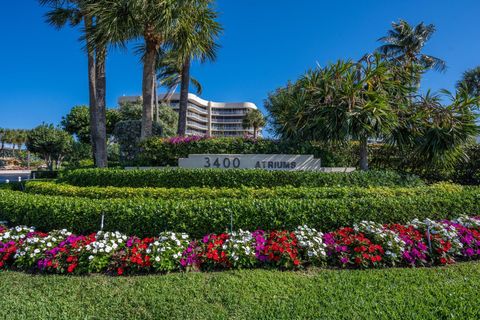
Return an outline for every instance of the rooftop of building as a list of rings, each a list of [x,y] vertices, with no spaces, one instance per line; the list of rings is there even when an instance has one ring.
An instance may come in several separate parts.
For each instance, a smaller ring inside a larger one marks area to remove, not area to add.
[[[207,107],[209,104],[214,108],[233,108],[231,109],[239,108],[258,109],[254,103],[250,102],[217,102],[205,100],[190,92],[188,96],[189,101],[201,106]],[[128,101],[133,101],[131,102],[137,101],[143,98],[140,96],[124,96],[119,98],[119,102]],[[176,93],[171,96],[170,101],[178,101],[180,98],[180,94]],[[162,93],[158,95],[160,100],[164,98],[167,93]]]

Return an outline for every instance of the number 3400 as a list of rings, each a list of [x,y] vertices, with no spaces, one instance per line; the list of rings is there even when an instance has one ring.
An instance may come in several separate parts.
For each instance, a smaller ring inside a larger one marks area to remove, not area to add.
[[[232,159],[228,158],[224,158],[223,161],[218,158],[213,158],[205,157],[205,163],[204,167],[207,168],[213,168],[211,167],[220,168],[239,168],[240,166],[240,159],[238,158],[234,158]]]

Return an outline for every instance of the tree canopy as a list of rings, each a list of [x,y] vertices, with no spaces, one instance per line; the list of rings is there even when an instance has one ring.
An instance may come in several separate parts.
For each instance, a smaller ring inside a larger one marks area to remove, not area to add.
[[[61,166],[61,163],[68,152],[72,149],[73,139],[67,132],[55,127],[51,124],[43,124],[29,131],[26,146],[29,151],[38,154],[46,162],[49,169],[53,170],[54,166],[58,168]]]

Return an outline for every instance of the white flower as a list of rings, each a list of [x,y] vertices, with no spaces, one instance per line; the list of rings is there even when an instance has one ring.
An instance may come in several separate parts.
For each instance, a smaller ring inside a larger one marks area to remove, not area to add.
[[[155,261],[158,262],[160,261],[160,257],[158,255],[156,258],[155,256]]]
[[[94,259],[94,257],[95,256],[91,255],[87,258],[90,260]]]

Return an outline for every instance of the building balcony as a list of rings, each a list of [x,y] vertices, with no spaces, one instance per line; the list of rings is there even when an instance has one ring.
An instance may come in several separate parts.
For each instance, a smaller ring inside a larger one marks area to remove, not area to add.
[[[236,110],[226,110],[216,109],[212,109],[212,115],[230,116],[233,115],[233,116],[244,115],[249,111],[244,109]]]
[[[237,124],[241,124],[243,121],[243,119],[239,119],[219,118],[221,119],[212,117],[211,123],[226,123]]]
[[[209,129],[207,125],[205,125],[192,121],[187,121],[187,126],[197,128],[208,130]]]
[[[190,112],[187,112],[187,117],[190,118],[197,120],[197,121],[208,122],[208,118],[204,116],[202,116],[198,114]]]

